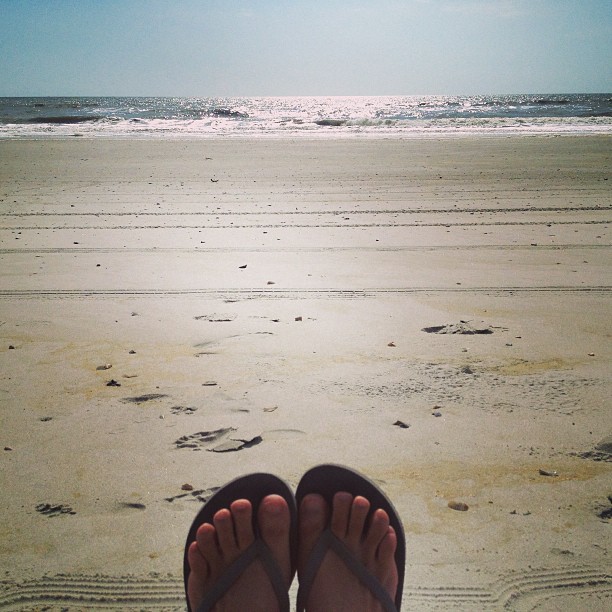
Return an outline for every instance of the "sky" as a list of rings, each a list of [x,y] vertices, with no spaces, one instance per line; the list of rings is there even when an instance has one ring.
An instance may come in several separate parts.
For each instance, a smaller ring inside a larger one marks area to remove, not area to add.
[[[209,96],[374,95],[546,93],[612,93],[612,0],[0,0],[0,96],[72,95]]]

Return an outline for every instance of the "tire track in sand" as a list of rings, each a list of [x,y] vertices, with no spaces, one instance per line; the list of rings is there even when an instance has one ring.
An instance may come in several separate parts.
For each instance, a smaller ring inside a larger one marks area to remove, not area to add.
[[[343,289],[335,288],[305,289],[262,289],[258,288],[246,289],[113,289],[26,289],[0,290],[0,299],[31,298],[88,298],[92,297],[143,296],[169,297],[191,295],[207,296],[216,299],[355,299],[376,298],[383,294],[387,294],[472,293],[484,293],[494,295],[521,293],[555,292],[568,293],[610,293],[612,286],[554,286],[546,287],[538,286],[492,287],[426,287]]]
[[[418,208],[383,209],[346,209],[302,210],[256,211],[182,211],[165,212],[161,211],[99,212],[12,212],[0,213],[0,217],[39,217],[52,216],[83,217],[87,216],[100,217],[187,216],[259,216],[280,215],[284,216],[307,215],[329,215],[333,216],[347,214],[361,215],[404,214],[466,214],[488,213],[539,212],[564,212],[607,211],[612,210],[611,206],[578,206],[534,207],[525,207],[483,208],[476,207],[468,208],[438,208],[434,209]]]
[[[244,225],[240,224],[190,225],[186,224],[142,225],[90,225],[78,226],[74,225],[58,226],[13,226],[5,229],[24,231],[31,230],[116,230],[157,229],[167,230],[178,229],[273,229],[301,228],[320,229],[332,228],[341,229],[347,228],[392,227],[451,227],[496,226],[581,225],[611,225],[612,220],[592,220],[588,221],[582,220],[567,221],[553,220],[543,220],[541,221],[502,221],[480,222],[400,222],[386,223],[306,224],[258,224]]]
[[[609,249],[611,245],[603,244],[577,244],[506,244],[448,245],[373,246],[307,246],[239,247],[229,246],[207,247],[199,246],[195,247],[81,247],[83,246],[44,248],[0,248],[0,254],[36,254],[85,253],[202,253],[252,253],[285,253],[290,252],[309,253],[362,251],[367,252],[400,252],[465,251],[492,250],[497,251],[536,250],[545,251],[588,250]]]

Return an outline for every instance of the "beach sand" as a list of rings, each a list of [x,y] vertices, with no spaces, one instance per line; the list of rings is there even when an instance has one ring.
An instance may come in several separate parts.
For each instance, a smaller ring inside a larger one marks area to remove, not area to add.
[[[0,141],[0,610],[181,610],[183,538],[203,498],[232,477],[258,470],[274,472],[295,487],[306,469],[323,461],[351,465],[375,479],[393,499],[403,519],[408,543],[404,610],[609,610],[612,605],[610,545],[612,432],[610,364],[610,189],[612,182],[610,136],[564,137],[470,137],[412,140],[123,140],[87,139]],[[487,330],[476,335],[426,332],[439,331]],[[452,501],[469,505],[466,512],[449,508]]]

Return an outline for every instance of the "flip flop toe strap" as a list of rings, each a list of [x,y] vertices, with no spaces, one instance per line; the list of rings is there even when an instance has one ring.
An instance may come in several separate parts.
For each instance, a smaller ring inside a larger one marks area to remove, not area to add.
[[[261,562],[268,576],[277,598],[280,612],[289,612],[290,606],[288,591],[279,568],[270,550],[262,540],[257,539],[246,551],[231,564],[207,593],[198,608],[198,612],[209,612],[215,605],[229,590],[232,586],[251,564],[257,560]]]
[[[330,529],[326,529],[317,541],[309,558],[304,574],[300,578],[300,583],[297,598],[297,612],[304,612],[311,589],[319,569],[326,554],[330,549],[337,554],[351,571],[381,604],[385,612],[398,612],[395,603],[381,584],[341,541],[332,533]]]

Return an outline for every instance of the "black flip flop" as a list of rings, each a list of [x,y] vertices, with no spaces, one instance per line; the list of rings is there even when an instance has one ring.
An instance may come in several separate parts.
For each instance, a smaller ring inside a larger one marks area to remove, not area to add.
[[[220,509],[229,508],[231,503],[238,499],[248,499],[253,507],[253,527],[256,538],[254,543],[232,564],[226,570],[199,606],[196,612],[205,612],[212,609],[217,601],[225,594],[250,564],[257,560],[261,562],[269,577],[278,599],[280,612],[289,612],[290,604],[287,587],[284,582],[282,574],[269,549],[260,537],[256,518],[259,506],[263,498],[271,494],[277,494],[285,499],[289,507],[291,520],[290,537],[292,576],[296,566],[297,536],[297,514],[295,498],[292,491],[286,483],[272,474],[256,473],[240,477],[230,482],[217,491],[205,504],[194,519],[187,536],[184,555],[184,581],[186,598],[190,567],[188,561],[188,548],[195,539],[197,530],[203,523],[212,523],[213,516]],[[190,606],[187,598],[188,612],[195,612]]]
[[[322,495],[331,508],[334,495],[338,492],[346,492],[367,498],[371,504],[368,521],[376,509],[382,509],[386,511],[397,536],[397,546],[395,557],[399,578],[395,600],[391,599],[381,585],[352,554],[340,540],[333,535],[330,529],[326,529],[313,549],[303,576],[300,576],[297,611],[303,612],[313,582],[327,551],[331,549],[344,561],[347,566],[372,593],[387,612],[399,612],[401,604],[404,578],[406,549],[404,531],[399,516],[392,503],[379,487],[366,477],[351,469],[339,465],[327,464],[312,468],[302,478],[297,488],[296,497],[298,508],[306,494],[316,493]]]

